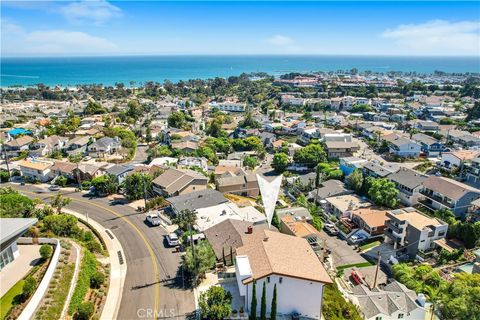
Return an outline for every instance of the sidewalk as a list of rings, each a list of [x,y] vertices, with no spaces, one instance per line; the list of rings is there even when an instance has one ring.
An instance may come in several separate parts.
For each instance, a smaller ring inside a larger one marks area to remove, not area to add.
[[[122,247],[120,243],[110,230],[106,231],[106,229],[97,222],[90,218],[88,218],[88,222],[92,227],[96,229],[103,239],[106,245],[109,254],[110,270],[109,290],[108,291],[106,302],[101,315],[101,319],[117,319],[122,297],[127,270],[127,264],[125,260],[125,255]],[[81,219],[87,221],[87,217],[84,215],[68,209],[62,209],[62,211]],[[119,251],[122,257],[123,263],[120,265],[119,256]]]

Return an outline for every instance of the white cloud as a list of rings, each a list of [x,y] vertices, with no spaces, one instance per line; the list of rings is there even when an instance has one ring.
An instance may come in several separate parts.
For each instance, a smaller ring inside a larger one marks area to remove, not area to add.
[[[382,33],[382,37],[393,40],[398,46],[400,50],[404,50],[409,52],[400,52],[398,53],[421,54],[444,55],[480,55],[480,21],[463,21],[453,22],[442,20],[434,20],[421,24],[414,24],[400,25],[393,29],[387,29]]]
[[[277,46],[288,46],[293,44],[294,42],[295,41],[291,38],[286,36],[280,35],[276,35],[266,40],[270,43]]]
[[[68,20],[74,24],[93,23],[97,25],[100,25],[113,18],[121,17],[122,13],[121,9],[105,0],[87,0],[83,1],[73,2],[61,7],[58,11]]]
[[[102,55],[114,53],[118,48],[116,44],[106,39],[94,36],[83,32],[63,30],[41,30],[30,32],[26,31],[22,27],[4,19],[1,20],[1,36],[2,40],[1,53],[4,56],[27,56],[86,55]]]

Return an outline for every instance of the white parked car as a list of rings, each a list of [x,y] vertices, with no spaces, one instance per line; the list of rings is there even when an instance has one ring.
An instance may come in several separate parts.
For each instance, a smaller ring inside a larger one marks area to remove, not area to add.
[[[169,246],[176,246],[180,244],[179,239],[176,233],[171,233],[166,236],[167,242]]]
[[[60,186],[56,185],[52,185],[47,188],[51,191],[58,191],[60,190]]]
[[[357,234],[359,235],[354,235],[350,238],[353,243],[356,243],[364,240],[368,237],[362,234]]]
[[[159,226],[161,223],[161,219],[159,215],[155,214],[148,214],[146,218],[146,222],[150,224],[152,226]]]

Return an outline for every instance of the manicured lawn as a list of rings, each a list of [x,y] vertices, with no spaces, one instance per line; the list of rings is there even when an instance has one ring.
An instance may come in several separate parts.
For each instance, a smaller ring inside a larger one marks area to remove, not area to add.
[[[24,280],[19,280],[0,300],[0,319],[4,319],[10,309],[12,308],[14,300],[16,296],[22,293],[23,288]]]
[[[365,251],[376,246],[380,245],[380,241],[376,241],[369,243],[359,247],[361,251]]]

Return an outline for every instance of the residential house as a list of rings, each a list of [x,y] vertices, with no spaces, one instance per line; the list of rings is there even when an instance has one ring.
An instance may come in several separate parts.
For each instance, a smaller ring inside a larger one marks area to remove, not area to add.
[[[255,230],[268,229],[268,224],[254,224],[250,222],[234,219],[227,219],[205,230],[204,231],[205,236],[212,248],[218,261],[222,261],[224,258],[228,265],[236,256],[236,249],[243,246],[243,239]]]
[[[225,177],[217,179],[217,190],[223,193],[229,193],[234,194],[256,198],[259,194],[259,187],[256,174],[252,173],[250,174],[231,177]]]
[[[270,132],[265,131],[261,133],[260,134],[259,138],[260,138],[265,148],[270,148],[272,147],[272,143],[275,142],[276,138],[276,135]]]
[[[438,140],[428,135],[422,133],[418,133],[412,136],[412,140],[420,144],[422,153],[426,154],[429,157],[436,157],[447,150],[445,146]]]
[[[421,152],[421,145],[409,139],[399,135],[395,134],[391,134],[383,137],[382,139],[387,142],[389,149],[390,153],[399,157],[418,158]]]
[[[433,250],[437,245],[439,239],[445,239],[448,229],[448,224],[439,219],[428,216],[410,207],[389,211],[387,214],[386,228],[384,232],[386,237],[386,242],[393,244],[394,251],[395,250],[404,248],[408,256],[413,260],[419,252],[427,252]],[[400,254],[402,250],[398,250],[396,254]]]
[[[171,148],[180,150],[185,153],[192,153],[196,151],[199,147],[199,143],[196,141],[180,141],[178,142],[172,142],[171,144]]]
[[[344,157],[350,157],[360,149],[360,146],[355,142],[347,142],[333,141],[329,141],[325,143],[326,147],[327,155],[330,158],[334,159]]]
[[[19,137],[3,143],[3,145],[5,152],[8,156],[9,157],[14,157],[18,156],[23,152],[28,152],[30,146],[34,139],[30,136],[26,135]]]
[[[50,161],[36,159],[32,159],[28,159],[22,160],[19,164],[21,174],[25,179],[30,180],[42,182],[46,182],[51,180],[50,169],[54,163]]]
[[[215,108],[221,111],[234,112],[244,112],[246,109],[246,104],[244,103],[236,102],[224,101],[226,102],[222,102],[216,103],[218,102],[213,102],[209,103],[209,107]]]
[[[387,212],[386,210],[370,207],[356,209],[350,212],[350,219],[358,228],[363,230],[371,236],[375,236],[382,235],[384,232]]]
[[[320,236],[320,232],[305,220],[301,219],[297,219],[296,217],[289,215],[284,215],[280,220],[280,229],[282,233],[288,234],[293,236],[302,238],[306,239],[316,254],[323,258],[324,241]]]
[[[415,128],[416,128],[422,131],[437,132],[439,129],[439,125],[437,122],[431,121],[417,121],[415,124]]]
[[[308,193],[308,200],[314,200],[317,204],[329,197],[339,196],[351,194],[354,192],[348,189],[342,181],[332,179],[322,182],[322,187],[315,189]]]
[[[441,209],[449,209],[457,216],[464,217],[468,211],[473,201],[480,198],[480,190],[455,180],[449,178],[434,176],[429,176],[423,183],[423,187],[420,192],[424,197],[424,199],[420,201],[426,207],[433,211]]]
[[[88,180],[90,180],[96,177],[100,176],[104,174],[104,170],[105,164],[80,162],[78,165],[78,168],[74,169],[74,174],[76,178],[78,176],[81,181]]]
[[[346,195],[334,196],[325,198],[325,203],[324,207],[326,212],[338,218],[348,218],[351,216],[351,212],[360,208],[365,208],[371,206],[371,203],[365,200],[354,194],[350,194]]]
[[[409,169],[405,168],[401,168],[400,170],[387,176],[387,179],[393,182],[399,191],[398,199],[404,204],[408,206],[412,206],[416,205],[421,197],[420,191],[423,187],[423,184],[428,177],[428,176],[414,170]]]
[[[477,157],[473,159],[470,166],[468,167],[466,175],[466,182],[477,187],[480,187],[480,158],[478,155]]]
[[[68,138],[55,135],[52,135],[33,143],[30,147],[29,156],[45,156],[54,151],[61,151],[65,146],[68,141]]]
[[[66,143],[65,147],[67,150],[67,154],[72,155],[79,155],[83,156],[86,152],[88,143],[90,142],[90,137],[88,136],[79,136],[70,140]]]
[[[307,208],[301,207],[289,207],[281,209],[276,209],[276,213],[280,221],[283,217],[288,216],[292,217],[296,220],[300,220],[310,222],[312,221],[312,217],[310,213]]]
[[[103,137],[90,144],[87,149],[89,156],[96,158],[103,158],[118,153],[121,147],[120,141],[118,137],[110,138],[112,137]]]
[[[105,173],[108,174],[113,175],[115,178],[117,183],[121,183],[126,179],[127,175],[131,173],[134,169],[134,165],[124,164],[116,164],[105,170]]]
[[[178,160],[177,165],[177,167],[180,168],[195,168],[193,167],[199,168],[206,172],[208,171],[208,161],[206,158],[202,157],[182,157]]]
[[[71,180],[75,180],[76,179],[75,172],[76,167],[77,169],[77,165],[76,163],[61,161],[55,161],[55,162],[51,168],[50,167],[51,172],[51,176],[54,177],[62,176],[66,178]]]
[[[352,297],[355,304],[359,307],[361,312],[366,320],[392,320],[396,319],[413,320],[422,320],[426,319],[425,296],[419,294],[418,297],[414,291],[409,289],[404,285],[396,281],[392,281],[383,287],[371,289],[362,284],[354,287],[352,290]]]
[[[372,160],[364,163],[363,168],[363,173],[365,177],[381,178],[385,178],[387,176],[400,170],[400,166],[394,163],[383,162],[375,161],[377,160]]]
[[[167,198],[168,203],[169,202],[171,211],[175,215],[179,214],[182,210],[194,211],[200,209],[211,207],[226,203],[229,201],[223,194],[216,190],[212,189],[203,189],[203,190],[187,193],[180,195]]]
[[[241,175],[245,175],[246,173],[243,168],[235,166],[222,166],[218,165],[217,167],[216,165],[214,172],[215,178],[228,177]]]
[[[153,180],[153,191],[159,195],[168,196],[174,196],[186,194],[195,191],[203,190],[207,188],[208,178],[201,174],[195,171],[187,169],[178,169],[170,168]]]
[[[363,166],[367,161],[367,160],[356,157],[343,157],[339,159],[340,163],[339,167],[342,172],[343,172],[344,176],[347,176],[357,169],[362,170]]]
[[[38,220],[37,218],[1,218],[0,223],[0,271],[6,267],[16,259],[20,257],[21,253],[18,248],[17,243],[18,238],[28,231],[30,227],[36,224]],[[25,258],[25,264],[30,263],[30,257]],[[6,294],[7,288],[2,288],[2,292]],[[6,277],[5,272],[1,276]],[[15,272],[15,268],[10,270]],[[10,265],[10,267],[15,267],[14,265]],[[21,266],[27,269],[26,266]]]
[[[455,150],[457,151],[446,152],[442,153],[441,158],[440,165],[447,169],[454,170],[460,169],[459,170],[463,169],[465,165],[471,163],[473,159],[480,155],[480,151],[472,150]]]
[[[267,297],[272,297],[275,284],[277,288],[277,314],[287,315],[292,314],[311,319],[320,319],[322,315],[323,287],[332,283],[332,281],[315,253],[305,239],[291,236],[268,230],[260,230],[254,232],[243,239],[243,246],[238,248],[235,267],[236,278],[240,296],[244,298],[244,310],[249,314],[252,298],[253,282],[255,281],[257,303],[259,307],[263,286],[265,282]],[[271,305],[267,302],[267,318],[271,311]],[[257,307],[257,314],[261,309]]]

